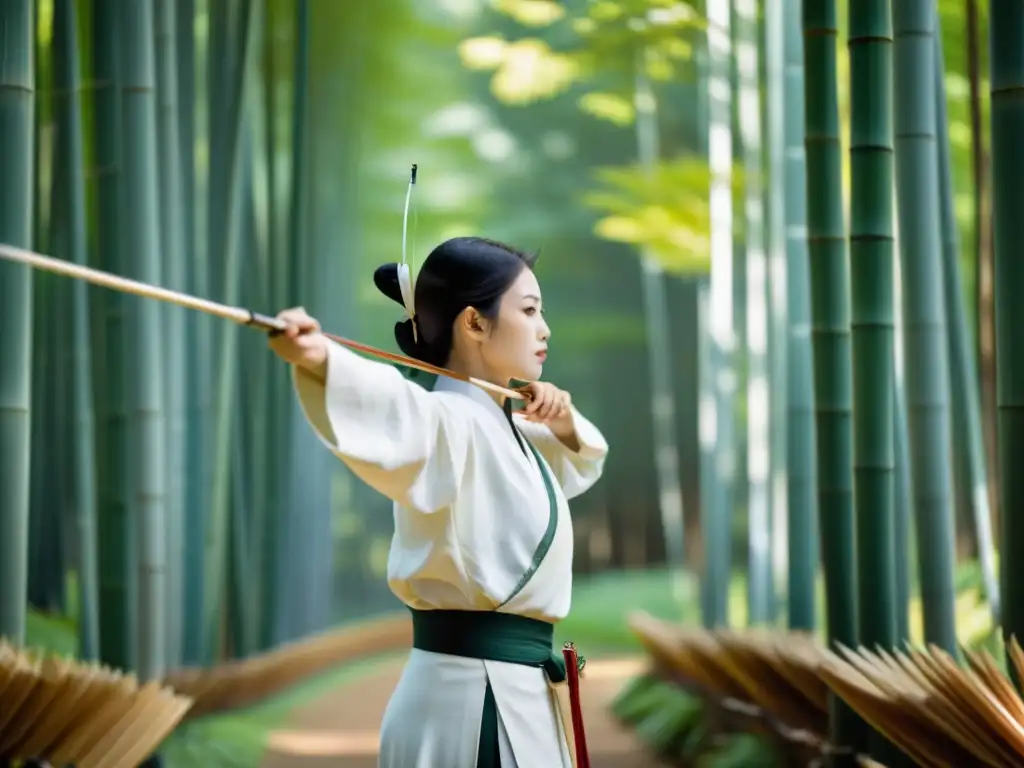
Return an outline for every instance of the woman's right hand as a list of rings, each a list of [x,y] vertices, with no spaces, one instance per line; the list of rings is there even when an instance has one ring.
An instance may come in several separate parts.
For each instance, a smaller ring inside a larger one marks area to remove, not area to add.
[[[327,361],[329,340],[322,333],[319,323],[307,314],[303,308],[299,307],[281,311],[276,318],[285,323],[287,327],[284,331],[272,334],[269,341],[269,346],[277,355],[290,364],[315,372],[322,370]]]

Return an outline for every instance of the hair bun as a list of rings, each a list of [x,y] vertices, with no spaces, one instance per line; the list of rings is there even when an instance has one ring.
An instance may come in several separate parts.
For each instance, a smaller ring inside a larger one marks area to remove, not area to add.
[[[407,356],[425,363],[436,366],[443,366],[447,358],[447,349],[440,350],[425,341],[422,334],[414,335],[414,325],[418,324],[416,320],[406,319],[395,324],[394,334],[397,343],[402,352]]]
[[[398,276],[398,263],[388,263],[380,266],[374,271],[374,282],[379,291],[391,300],[404,307],[404,303]]]
[[[396,341],[399,347],[404,354],[415,359],[422,359],[423,350],[414,333],[413,324],[415,321],[410,319],[406,319],[396,323],[394,332]]]

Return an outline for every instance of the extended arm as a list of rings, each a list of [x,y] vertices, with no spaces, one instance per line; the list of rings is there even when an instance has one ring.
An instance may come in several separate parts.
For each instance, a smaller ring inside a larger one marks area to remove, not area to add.
[[[443,400],[404,378],[398,371],[390,366],[365,359],[332,342],[328,342],[326,359],[317,365],[294,365],[294,385],[305,416],[323,442],[364,481],[385,495],[403,505],[424,512],[432,512],[451,503],[455,496],[472,440],[472,424],[449,409]]]

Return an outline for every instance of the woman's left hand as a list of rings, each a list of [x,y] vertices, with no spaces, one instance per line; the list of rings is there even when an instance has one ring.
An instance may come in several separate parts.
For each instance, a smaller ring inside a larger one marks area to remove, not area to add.
[[[519,390],[528,395],[529,401],[521,412],[528,421],[546,424],[553,432],[566,431],[571,431],[573,427],[571,397],[569,393],[549,383],[543,382],[532,382]]]

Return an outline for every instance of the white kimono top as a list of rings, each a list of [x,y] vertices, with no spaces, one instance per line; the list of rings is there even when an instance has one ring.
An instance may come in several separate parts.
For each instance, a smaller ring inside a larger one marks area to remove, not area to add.
[[[514,417],[522,435],[535,447],[556,485],[557,527],[550,549],[527,583],[515,594],[518,583],[533,567],[534,554],[548,526],[551,504],[534,452],[520,447],[504,411],[482,388],[457,380],[439,376],[432,392],[404,378],[394,367],[365,359],[332,342],[325,385],[296,367],[293,380],[305,415],[323,442],[362,480],[394,501],[395,528],[388,559],[388,583],[395,594],[411,609],[499,610],[555,623],[567,615],[571,603],[573,538],[567,500],[588,490],[600,476],[608,447],[601,433],[573,409],[579,452],[570,451],[547,427]],[[475,768],[482,707],[488,680],[498,709],[501,768],[567,768],[571,764],[565,737],[543,669],[413,649],[383,719],[379,766],[386,768]]]

